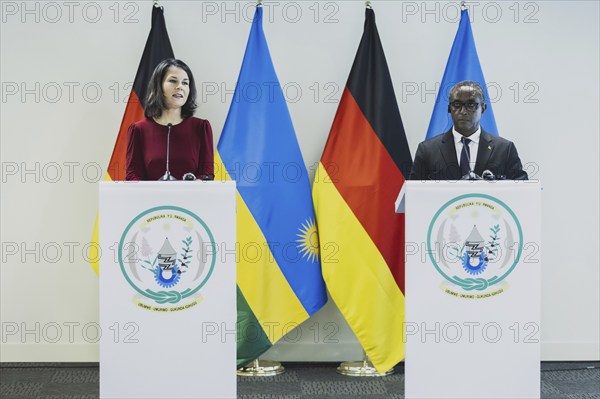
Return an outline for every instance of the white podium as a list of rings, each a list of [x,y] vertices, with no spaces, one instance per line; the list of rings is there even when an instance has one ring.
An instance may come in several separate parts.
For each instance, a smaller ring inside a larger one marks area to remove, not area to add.
[[[457,182],[411,181],[405,183],[406,239],[406,313],[405,336],[406,343],[405,382],[405,398],[540,398],[541,210],[541,188],[537,181],[461,181]]]
[[[100,268],[100,398],[231,398],[236,396],[236,290],[235,211],[236,191],[234,182],[180,182],[100,182],[100,242],[102,253]]]

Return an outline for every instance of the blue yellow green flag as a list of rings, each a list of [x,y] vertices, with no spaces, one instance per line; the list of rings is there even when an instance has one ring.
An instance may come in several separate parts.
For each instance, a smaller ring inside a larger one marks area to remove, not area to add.
[[[238,294],[238,366],[253,361],[284,335],[321,308],[327,300],[319,259],[319,248],[308,174],[300,150],[290,115],[272,61],[262,26],[263,9],[257,7],[240,73],[228,115],[217,148],[215,171],[216,179],[237,180],[237,227],[238,255],[237,272]]]

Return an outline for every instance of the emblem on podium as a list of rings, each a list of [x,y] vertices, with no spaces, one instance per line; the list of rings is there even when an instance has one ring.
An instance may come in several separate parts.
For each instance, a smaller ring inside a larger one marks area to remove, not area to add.
[[[443,205],[436,213],[429,226],[426,245],[428,256],[435,269],[445,280],[441,287],[449,294],[464,298],[479,299],[500,294],[508,288],[507,277],[515,270],[521,259],[523,248],[523,233],[520,222],[515,214],[505,203],[494,197],[482,194],[468,194],[454,198]]]
[[[118,249],[118,260],[124,278],[137,293],[133,299],[135,305],[148,310],[168,312],[187,309],[198,304],[202,298],[199,293],[209,280],[215,266],[216,246],[210,229],[202,219],[187,209],[170,206],[161,206],[144,211],[131,221],[122,234]]]

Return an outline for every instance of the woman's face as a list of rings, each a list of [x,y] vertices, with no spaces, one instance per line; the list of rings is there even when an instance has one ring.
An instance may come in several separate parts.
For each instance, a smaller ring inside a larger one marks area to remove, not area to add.
[[[165,98],[165,104],[167,109],[173,109],[182,108],[189,96],[189,79],[187,73],[182,69],[178,67],[169,67],[166,73],[162,84],[163,94]]]

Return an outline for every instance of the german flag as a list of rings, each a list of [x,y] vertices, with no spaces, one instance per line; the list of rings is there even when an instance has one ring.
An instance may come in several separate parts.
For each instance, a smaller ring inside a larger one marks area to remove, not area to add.
[[[147,88],[153,71],[160,62],[168,58],[175,58],[167,31],[164,16],[163,7],[153,6],[152,15],[152,25],[134,81],[133,85],[122,120],[113,151],[104,180],[120,181],[125,180],[126,172],[126,152],[128,139],[127,134],[128,129],[131,124],[144,118],[144,108]],[[99,248],[98,225],[98,215],[97,215],[92,238],[92,247]],[[99,268],[99,256],[90,256],[90,263],[97,275]]]
[[[404,215],[394,213],[394,202],[412,167],[412,161],[385,56],[377,29],[373,9],[367,8],[363,35],[320,162],[313,186],[313,198],[320,239],[322,271],[330,295],[351,327],[378,372],[386,372],[404,358],[404,346],[402,336],[404,316]]]

